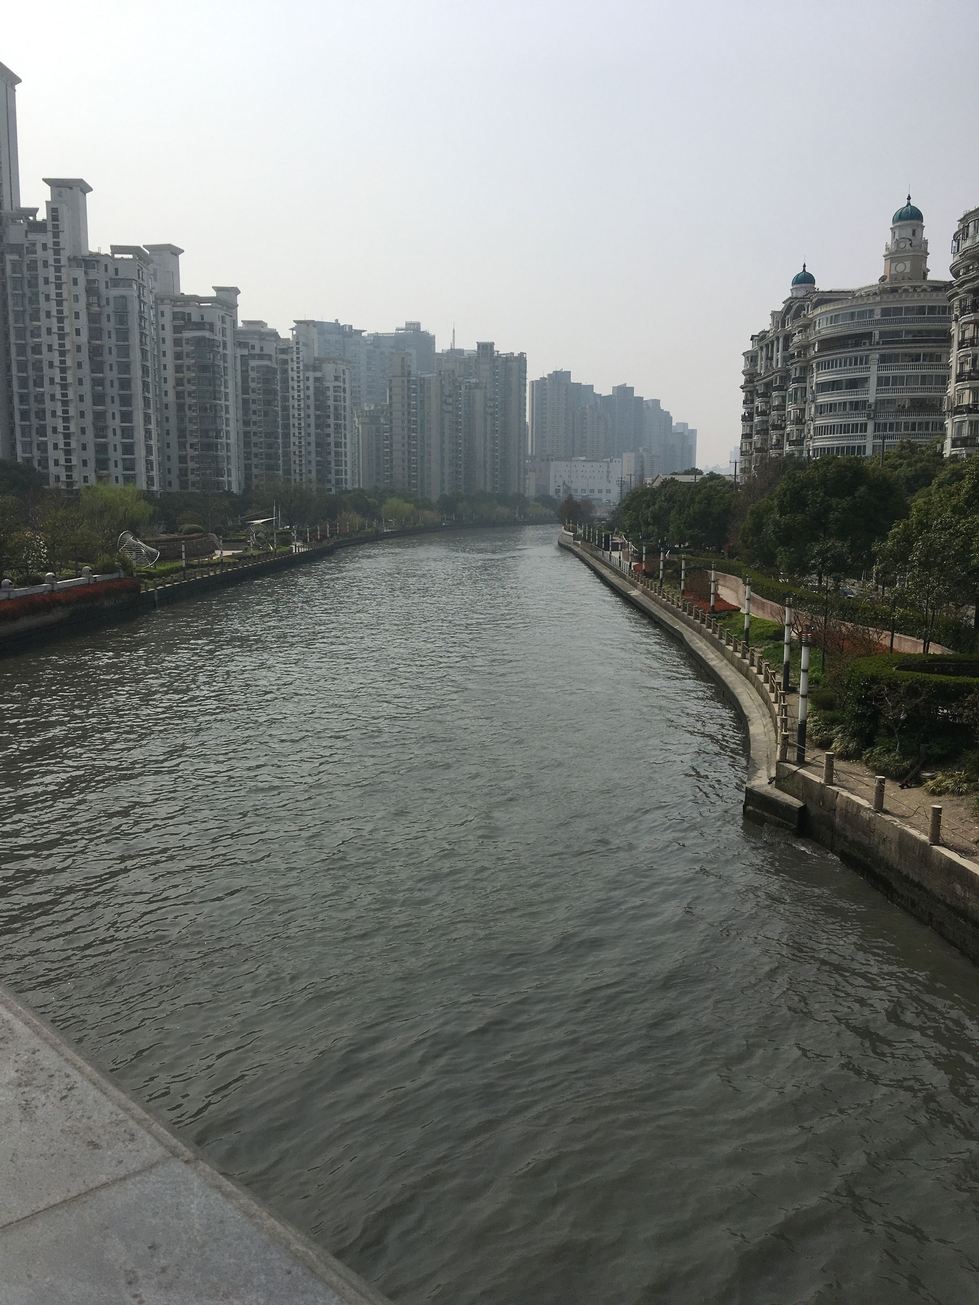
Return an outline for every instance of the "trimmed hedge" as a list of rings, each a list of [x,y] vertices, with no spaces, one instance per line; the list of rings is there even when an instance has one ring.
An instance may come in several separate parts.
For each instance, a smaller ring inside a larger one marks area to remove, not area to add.
[[[867,748],[882,738],[899,743],[902,751],[923,747],[939,747],[944,754],[955,739],[964,747],[973,742],[979,722],[979,661],[972,655],[882,654],[854,659],[849,665],[841,701],[847,727]]]

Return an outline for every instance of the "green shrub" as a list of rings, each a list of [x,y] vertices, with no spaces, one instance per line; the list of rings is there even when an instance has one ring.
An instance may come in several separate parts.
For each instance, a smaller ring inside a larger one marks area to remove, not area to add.
[[[832,740],[831,749],[836,757],[842,760],[855,760],[859,758],[863,749],[863,745],[860,739],[844,727],[837,732]]]
[[[177,533],[181,535],[195,535],[205,533],[203,526],[192,523],[183,523],[178,528]]]
[[[915,760],[904,755],[891,744],[883,743],[865,750],[862,755],[862,760],[874,774],[883,775],[891,779],[904,779],[912,769]]]
[[[931,795],[964,795],[975,791],[979,786],[974,778],[962,770],[951,770],[938,773],[933,779],[924,782],[923,789]]]
[[[807,737],[815,746],[826,749],[830,749],[840,729],[841,721],[839,712],[810,711],[807,722]]]
[[[811,690],[809,694],[810,705],[823,711],[833,711],[836,707],[836,695],[834,691],[828,688],[819,687]]]

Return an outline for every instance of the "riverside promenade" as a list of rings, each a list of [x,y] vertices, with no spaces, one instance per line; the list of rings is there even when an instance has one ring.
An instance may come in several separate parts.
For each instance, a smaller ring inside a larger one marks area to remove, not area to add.
[[[810,746],[801,765],[794,760],[798,696],[782,692],[778,671],[751,651],[744,657],[741,642],[731,637],[700,607],[649,578],[632,575],[618,556],[604,553],[565,532],[558,537],[560,546],[573,553],[629,602],[680,638],[738,709],[746,723],[748,735],[748,771],[744,808],[747,816],[809,835],[854,865],[891,898],[928,924],[972,959],[979,963],[979,871],[975,822],[968,810],[969,799],[932,799],[920,789],[902,789],[891,780],[878,790],[876,777],[859,763],[839,761]],[[932,810],[940,807],[940,828],[936,838]]]
[[[0,1305],[278,1305],[386,1305],[385,1299],[218,1173],[200,1155],[182,1143],[74,1051],[56,1032],[0,988]]]

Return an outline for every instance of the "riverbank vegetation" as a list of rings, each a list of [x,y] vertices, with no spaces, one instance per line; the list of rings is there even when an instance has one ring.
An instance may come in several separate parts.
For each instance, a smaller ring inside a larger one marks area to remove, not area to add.
[[[810,739],[844,758],[860,758],[877,773],[920,783],[934,793],[979,791],[979,472],[979,459],[947,462],[935,447],[904,443],[878,460],[828,457],[808,462],[770,462],[737,489],[730,479],[709,475],[692,482],[668,481],[634,490],[621,502],[610,523],[637,545],[665,553],[666,581],[677,586],[683,557],[688,597],[707,602],[711,566],[750,581],[753,595],[796,610],[792,681],[798,683],[798,636],[806,629],[813,646]],[[751,642],[775,665],[782,663],[782,626],[751,617]],[[919,639],[926,655],[911,655],[894,648],[899,634]],[[741,612],[721,617],[739,637],[744,624]]]
[[[906,442],[877,461],[860,458],[825,457],[806,463],[771,461],[739,488],[726,478],[708,474],[694,482],[666,481],[632,491],[620,504],[611,523],[633,541],[688,554],[692,565],[716,565],[751,578],[755,593],[781,603],[791,596],[821,615],[824,627],[850,625],[910,636],[968,653],[979,645],[979,460],[946,462],[939,449]]]
[[[43,477],[27,464],[0,459],[0,576],[19,582],[34,581],[49,570],[60,576],[77,574],[84,564],[101,574],[119,569],[118,538],[127,529],[142,539],[174,534],[215,536],[215,540],[247,552],[250,520],[275,517],[283,531],[278,541],[284,545],[291,536],[351,534],[367,530],[439,525],[443,523],[496,525],[553,521],[555,502],[514,496],[473,495],[444,496],[435,503],[403,493],[357,490],[334,494],[286,481],[270,482],[243,494],[209,493],[149,493],[130,486],[92,485],[73,491],[48,488]]]

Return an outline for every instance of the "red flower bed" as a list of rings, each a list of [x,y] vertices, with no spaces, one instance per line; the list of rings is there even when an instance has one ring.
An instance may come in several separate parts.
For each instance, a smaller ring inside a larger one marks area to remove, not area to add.
[[[0,622],[17,620],[23,617],[38,615],[61,608],[96,604],[105,598],[112,598],[128,594],[137,595],[140,588],[139,580],[127,577],[72,588],[33,594],[6,600],[0,599]]]

